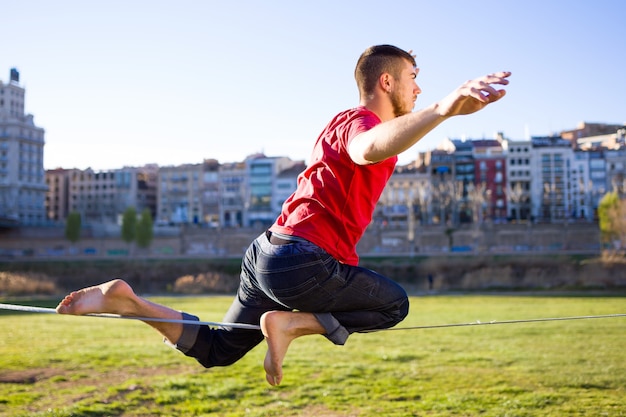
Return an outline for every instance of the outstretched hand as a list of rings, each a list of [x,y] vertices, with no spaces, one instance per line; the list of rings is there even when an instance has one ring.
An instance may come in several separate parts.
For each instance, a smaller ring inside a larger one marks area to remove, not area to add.
[[[492,74],[471,80],[466,82],[438,103],[440,116],[449,117],[459,115],[467,115],[478,111],[490,104],[502,98],[507,92],[502,89],[498,90],[493,87],[492,84],[508,85],[508,78],[512,73],[507,71]]]

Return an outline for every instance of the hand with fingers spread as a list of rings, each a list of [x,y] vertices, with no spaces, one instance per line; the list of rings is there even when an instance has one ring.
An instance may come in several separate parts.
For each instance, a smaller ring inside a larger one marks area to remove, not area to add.
[[[441,116],[448,117],[459,115],[467,115],[478,111],[490,104],[504,97],[506,91],[502,89],[498,90],[492,86],[492,84],[507,85],[509,82],[507,78],[512,74],[509,71],[496,73],[467,81],[453,92],[438,103],[438,111]]]

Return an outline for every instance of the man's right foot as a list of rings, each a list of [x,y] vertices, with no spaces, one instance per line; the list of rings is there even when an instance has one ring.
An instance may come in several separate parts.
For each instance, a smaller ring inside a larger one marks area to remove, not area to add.
[[[260,319],[261,329],[267,343],[268,348],[264,362],[264,366],[266,373],[266,379],[269,384],[273,386],[279,385],[283,379],[282,364],[290,344],[295,338],[306,335],[319,334],[323,334],[325,330],[312,313],[281,311],[270,311],[263,314]]]
[[[282,364],[290,343],[296,337],[288,333],[289,321],[294,314],[293,312],[271,311],[263,314],[261,318],[261,324],[262,332],[268,345],[268,349],[264,361],[264,366],[266,373],[266,379],[269,384],[273,386],[279,385],[283,378],[282,369]]]

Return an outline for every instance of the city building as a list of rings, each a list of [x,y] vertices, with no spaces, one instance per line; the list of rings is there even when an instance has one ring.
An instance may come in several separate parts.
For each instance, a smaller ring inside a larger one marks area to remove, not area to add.
[[[299,174],[305,170],[306,166],[304,161],[294,161],[291,167],[285,168],[277,174],[272,193],[272,206],[277,216],[281,212],[283,203],[293,194],[297,187],[297,181]]]
[[[162,167],[149,165],[101,171],[57,168],[43,171],[44,129],[35,125],[33,114],[25,114],[25,88],[20,85],[20,74],[14,67],[10,71],[8,84],[0,81],[0,228],[62,224],[71,212],[78,212],[86,225],[119,225],[124,211],[131,206],[139,213],[148,208],[156,224],[172,225],[195,224],[213,227],[267,227],[275,221],[284,202],[296,188],[298,176],[305,168],[304,161],[294,161],[287,157],[270,157],[260,154],[248,156],[243,162],[221,163],[214,159],[205,159],[202,163]],[[554,135],[523,140],[509,140],[499,133],[495,139],[465,140],[445,138],[434,150],[419,153],[414,163],[397,167],[382,195],[375,214],[375,221],[396,225],[437,224],[455,227],[459,225],[484,221],[549,222],[596,221],[599,202],[608,191],[617,191],[622,198],[626,198],[626,125],[582,122],[574,129]]]
[[[433,195],[431,173],[424,168],[428,168],[415,163],[403,166],[397,166],[393,174],[386,185],[380,198],[374,215],[374,220],[379,226],[409,225],[410,240],[413,240],[414,224],[430,224],[432,220],[432,207]]]
[[[506,185],[507,203],[507,218],[517,221],[531,221],[531,198],[530,194],[532,178],[531,171],[532,143],[528,140],[523,140],[515,141],[502,138],[502,145],[506,155],[505,170],[507,181]]]
[[[626,197],[626,147],[615,150],[605,150],[604,155],[606,162],[606,173],[607,183],[610,184],[611,191],[617,191],[622,198]]]
[[[507,216],[506,193],[506,156],[500,140],[462,140],[445,138],[437,147],[435,151],[431,154],[429,171],[431,175],[431,186],[433,217],[436,223],[446,223],[450,225],[480,221],[480,219],[487,218],[504,221]]]
[[[594,219],[595,211],[597,208],[597,200],[595,204],[592,198],[590,183],[590,162],[589,153],[576,150],[573,156],[572,165],[570,171],[571,175],[570,184],[571,193],[570,194],[571,220],[582,220],[591,221]]]
[[[561,221],[571,218],[572,209],[569,205],[571,200],[570,195],[572,185],[570,173],[574,152],[570,142],[557,136],[549,137],[535,137],[531,138],[533,156],[531,160],[531,174],[533,179],[531,183],[531,192],[532,214],[536,220],[548,222]]]
[[[587,190],[591,195],[591,202],[594,214],[594,218],[597,218],[597,208],[602,197],[610,190],[609,185],[607,182],[607,166],[603,149],[594,149],[596,150],[587,151],[589,177],[587,185]]]
[[[60,168],[46,171],[45,175],[48,192],[46,196],[45,207],[48,220],[53,222],[63,222],[71,211],[79,213],[84,224],[92,225],[114,225],[120,223],[122,215],[127,208],[134,207],[139,214],[147,208],[154,218],[156,211],[156,182],[158,166],[151,164],[140,168],[130,167],[96,172],[90,168],[85,170]]]
[[[431,183],[430,188],[431,194],[430,201],[430,205],[432,212],[430,217],[432,222],[436,224],[448,224],[454,221],[454,216],[452,203],[461,200],[456,198],[463,193],[462,184],[458,184],[455,180],[456,176],[456,163],[454,154],[456,147],[455,142],[446,137],[430,155],[430,165],[428,169],[430,176]]]
[[[407,227],[412,242],[418,225],[442,225],[456,227],[466,223],[480,224],[485,221],[550,222],[592,221],[597,218],[597,208],[600,200],[607,191],[615,190],[626,196],[626,149],[623,145],[623,129],[613,133],[576,139],[582,146],[572,147],[571,142],[558,136],[534,137],[529,140],[509,140],[499,133],[495,139],[468,140],[444,139],[435,150],[419,153],[414,163],[397,167],[382,194],[374,216],[375,226]],[[222,164],[213,159],[206,159],[201,164],[161,167],[155,165],[98,172],[90,170],[58,169],[46,171],[47,196],[45,208],[49,220],[62,223],[71,211],[79,212],[87,224],[110,223],[119,224],[122,213],[131,206],[140,211],[148,207],[159,225],[197,224],[212,227],[267,227],[277,218],[284,202],[296,189],[298,176],[305,168],[304,161],[293,161],[287,157],[270,157],[256,153],[239,162]]]
[[[156,164],[147,164],[141,167],[134,168],[130,169],[133,174],[133,181],[136,181],[136,192],[134,206],[139,214],[140,213],[147,209],[151,213],[152,219],[156,219],[157,213],[157,200],[158,178],[159,166]]]
[[[9,82],[5,84],[0,80],[0,227],[35,226],[45,225],[46,221],[45,201],[47,189],[45,180],[43,160],[44,144],[44,129],[35,125],[33,115],[25,113],[25,90],[20,84],[20,78],[18,70],[14,68],[10,70]]]
[[[276,194],[278,176],[284,171],[292,169],[294,165],[294,161],[287,157],[268,157],[262,154],[249,156],[246,160],[246,178],[247,182],[246,191],[246,209],[243,214],[245,227],[268,227],[273,224],[280,212],[284,198],[280,199],[286,194],[283,189],[278,197]],[[291,191],[295,191],[295,186]]]
[[[226,228],[243,226],[244,214],[247,206],[246,193],[246,166],[245,162],[233,162],[220,165],[218,173],[219,183],[219,225]]]
[[[47,219],[53,222],[61,222],[65,220],[70,212],[69,207],[69,170],[61,168],[50,170],[45,171],[46,182],[48,189],[45,200],[45,206]]]
[[[157,205],[157,224],[168,224],[172,225],[189,224],[201,224],[204,218],[201,189],[204,172],[204,164],[185,164],[178,166],[169,166],[160,168],[158,174]]]
[[[475,186],[470,196],[470,204],[474,217],[473,221],[477,221],[477,211],[482,209],[484,213],[480,213],[480,218],[490,218],[497,221],[505,221],[507,216],[506,193],[506,186],[507,182],[506,173],[506,157],[500,141],[496,139],[483,139],[481,140],[475,140],[471,142],[473,146],[472,153],[474,161],[474,182]]]
[[[563,139],[569,141],[573,148],[577,148],[591,141],[591,138],[603,137],[615,135],[618,131],[626,129],[626,126],[617,124],[616,124],[582,122],[581,121],[575,129],[562,131],[559,136]],[[622,141],[623,139],[623,132],[622,134]]]
[[[218,161],[214,159],[206,159],[203,163],[201,189],[202,196],[201,200],[203,217],[201,222],[212,227],[217,227],[220,223],[220,200],[219,196],[220,186],[220,182],[219,173],[220,165]]]

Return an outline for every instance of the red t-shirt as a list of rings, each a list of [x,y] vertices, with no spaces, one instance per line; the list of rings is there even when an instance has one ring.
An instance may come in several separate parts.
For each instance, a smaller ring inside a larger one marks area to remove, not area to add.
[[[319,136],[312,152],[310,164],[304,172],[299,175],[297,189],[283,204],[282,212],[270,230],[274,232],[298,236],[310,241],[322,248],[342,263],[357,265],[359,260],[355,247],[371,221],[374,210],[382,192],[395,167],[397,160],[396,156],[375,164],[365,165],[355,164],[348,155],[348,145],[355,136],[372,128],[381,122],[377,115],[364,107],[358,107],[340,113],[331,121]]]

